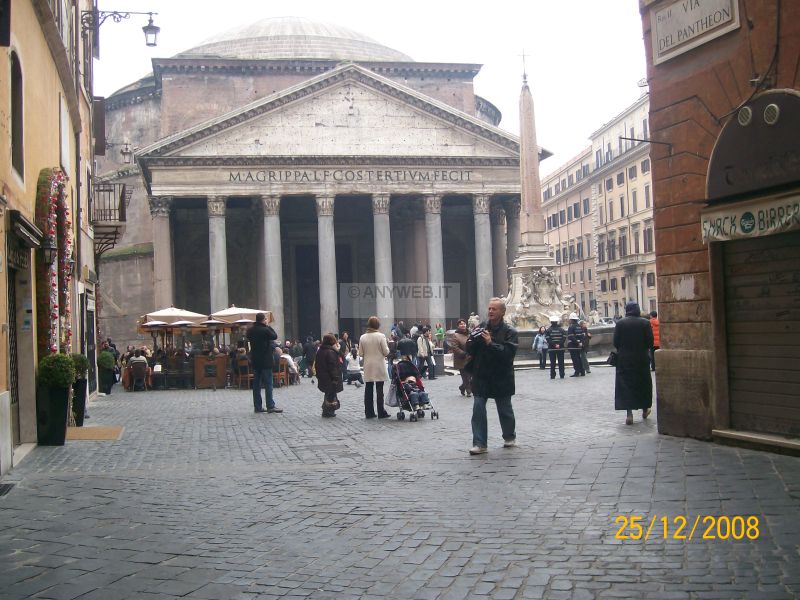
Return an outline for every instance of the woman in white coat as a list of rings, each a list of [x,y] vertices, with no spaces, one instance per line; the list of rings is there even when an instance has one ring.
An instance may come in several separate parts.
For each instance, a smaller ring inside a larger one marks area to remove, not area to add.
[[[364,401],[366,418],[386,418],[390,416],[384,406],[384,384],[387,380],[386,357],[389,352],[388,343],[385,335],[379,331],[380,323],[376,316],[371,316],[367,324],[368,328],[366,333],[361,336],[359,342],[358,353],[363,359],[363,375],[365,383],[365,390]],[[374,387],[376,392],[375,406],[373,404],[373,391]]]

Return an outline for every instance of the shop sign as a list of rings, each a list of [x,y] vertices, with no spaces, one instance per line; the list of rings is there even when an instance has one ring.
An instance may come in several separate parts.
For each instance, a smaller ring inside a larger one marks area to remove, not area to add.
[[[800,230],[800,194],[793,194],[767,200],[710,207],[701,213],[702,239],[704,243],[758,237]]]
[[[651,32],[654,66],[662,63],[738,28],[740,24],[738,6],[738,0],[679,0],[651,13]]]

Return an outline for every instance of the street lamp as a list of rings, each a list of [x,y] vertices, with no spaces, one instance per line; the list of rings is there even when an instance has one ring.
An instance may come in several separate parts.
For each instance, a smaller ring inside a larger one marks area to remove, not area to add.
[[[147,46],[154,47],[157,45],[157,38],[160,28],[153,23],[153,15],[159,14],[152,12],[145,12],[127,11],[123,12],[115,11],[109,11],[91,10],[91,11],[81,11],[81,17],[82,35],[84,38],[88,37],[89,31],[93,31],[96,35],[101,25],[109,18],[118,23],[123,19],[127,19],[132,15],[148,15],[149,19],[148,24],[142,27]]]
[[[105,148],[113,148],[121,146],[120,154],[122,157],[124,164],[131,164],[133,159],[133,152],[131,148],[129,142],[120,143],[105,141]]]
[[[47,236],[43,241],[41,247],[41,259],[44,264],[51,265],[57,260],[58,250],[53,236]]]

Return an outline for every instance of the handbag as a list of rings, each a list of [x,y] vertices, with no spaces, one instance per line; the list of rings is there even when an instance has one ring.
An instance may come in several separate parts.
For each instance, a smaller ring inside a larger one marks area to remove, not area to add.
[[[611,366],[616,366],[617,364],[618,357],[618,353],[615,351],[611,351],[606,361],[607,364]]]
[[[391,407],[397,407],[398,405],[397,387],[394,381],[392,381],[389,387],[386,399],[386,403]]]

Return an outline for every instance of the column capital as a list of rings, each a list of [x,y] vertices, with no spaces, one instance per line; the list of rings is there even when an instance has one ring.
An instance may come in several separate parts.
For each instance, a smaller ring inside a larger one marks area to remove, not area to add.
[[[281,195],[262,195],[261,200],[262,208],[264,216],[280,216],[280,209]]]
[[[172,196],[149,196],[148,199],[151,217],[169,217],[171,212]]]
[[[473,213],[478,214],[488,214],[490,206],[490,196],[487,194],[473,194],[472,202],[473,208]]]
[[[209,196],[207,199],[207,207],[209,216],[215,216],[224,217],[226,210],[226,198],[223,196]]]
[[[332,195],[328,196],[315,196],[316,212],[318,217],[325,216],[333,216],[334,212],[335,196]]]
[[[518,219],[520,215],[521,205],[520,200],[517,198],[513,199],[510,199],[503,202],[503,205],[507,218],[511,218]]]
[[[435,194],[428,194],[424,196],[424,209],[425,213],[434,214],[441,214],[442,203],[442,199],[441,195]]]
[[[501,203],[496,203],[491,205],[490,211],[490,215],[492,222],[496,224],[501,226],[505,224],[505,211]]]
[[[383,194],[372,194],[372,203],[373,215],[384,214],[388,214],[390,206],[390,194],[387,193]]]

